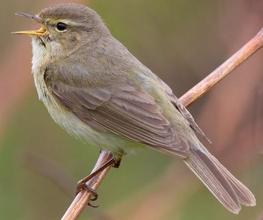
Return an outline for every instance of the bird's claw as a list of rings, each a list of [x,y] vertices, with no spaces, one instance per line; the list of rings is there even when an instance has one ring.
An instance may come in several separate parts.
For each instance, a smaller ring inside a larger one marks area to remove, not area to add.
[[[80,181],[77,186],[76,194],[77,194],[82,191],[86,191],[90,192],[91,196],[92,197],[88,200],[92,201],[96,201],[98,199],[98,195],[96,191],[87,185],[85,182],[81,181]],[[97,206],[99,205],[94,205],[89,202],[88,201],[88,206],[95,208],[99,207]]]

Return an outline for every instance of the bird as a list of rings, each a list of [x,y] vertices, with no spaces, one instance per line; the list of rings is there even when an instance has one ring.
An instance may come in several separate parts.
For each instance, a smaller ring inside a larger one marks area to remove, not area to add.
[[[124,155],[145,147],[179,157],[201,181],[221,204],[232,213],[238,214],[242,206],[256,206],[256,200],[252,192],[228,171],[205,147],[203,143],[199,140],[199,136],[206,137],[189,112],[180,102],[168,85],[135,57],[123,44],[114,37],[99,15],[93,9],[81,4],[68,3],[55,5],[41,10],[38,14],[18,13],[18,15],[29,18],[40,24],[40,30],[14,32],[18,34],[29,35],[32,39],[32,71],[35,85],[39,99],[43,102],[54,121],[67,131],[68,133],[84,140],[90,145],[109,150],[112,154],[116,164]]]

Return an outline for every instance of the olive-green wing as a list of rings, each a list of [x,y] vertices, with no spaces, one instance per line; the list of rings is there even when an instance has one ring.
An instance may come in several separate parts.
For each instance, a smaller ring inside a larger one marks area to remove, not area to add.
[[[171,88],[163,81],[158,77],[157,78],[158,80],[163,89],[166,93],[170,99],[170,100],[182,115],[188,122],[190,127],[198,134],[202,136],[207,142],[211,143],[211,141],[206,135],[203,131],[198,125],[191,114],[187,109],[174,94]]]
[[[82,121],[88,125],[92,126],[96,129],[102,129],[128,138],[162,150],[169,151],[182,155],[188,151],[188,146],[183,143],[176,135],[176,132],[169,122],[162,113],[162,109],[157,104],[152,96],[143,91],[135,85],[130,82],[120,82],[105,86],[94,86],[83,83],[84,78],[81,83],[75,83],[78,79],[72,79],[75,74],[70,74],[70,80],[65,80],[65,76],[69,76],[68,73],[55,73],[60,75],[52,78],[54,80],[47,80],[53,76],[48,76],[48,70],[45,76],[47,87],[56,98],[61,103],[70,111],[78,117]]]

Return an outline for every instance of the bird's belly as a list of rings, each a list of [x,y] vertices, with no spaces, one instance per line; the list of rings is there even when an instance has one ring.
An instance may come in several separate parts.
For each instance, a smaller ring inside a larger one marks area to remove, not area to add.
[[[58,106],[56,100],[53,100],[52,103],[45,104],[53,120],[57,123],[63,128],[70,134],[85,141],[90,145],[109,150],[117,153],[121,151],[128,153],[133,152],[140,144],[128,139],[121,137],[110,132],[100,131],[97,130],[83,122],[76,116],[72,113],[60,106]]]

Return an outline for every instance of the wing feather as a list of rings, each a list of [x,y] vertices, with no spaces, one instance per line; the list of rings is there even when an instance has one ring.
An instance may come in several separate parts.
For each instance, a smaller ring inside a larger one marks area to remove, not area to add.
[[[188,151],[188,146],[177,137],[176,132],[173,127],[163,114],[162,110],[153,97],[131,82],[117,82],[111,85],[84,86],[85,83],[78,85],[72,80],[67,82],[63,77],[66,73],[56,73],[55,80],[47,80],[46,83],[48,88],[58,101],[62,104],[74,114],[82,121],[95,129],[101,128],[101,130],[111,132],[148,145],[159,149],[161,148],[172,149],[180,155]],[[49,75],[47,79],[52,78]],[[75,77],[73,73],[71,77]]]

